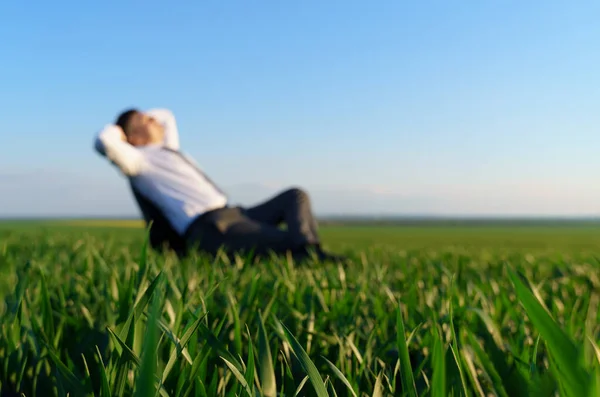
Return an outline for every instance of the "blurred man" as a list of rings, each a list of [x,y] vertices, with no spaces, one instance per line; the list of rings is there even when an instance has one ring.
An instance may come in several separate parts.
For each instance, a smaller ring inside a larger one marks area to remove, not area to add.
[[[147,223],[153,222],[150,232],[151,243],[154,247],[165,244],[181,253],[193,247],[214,255],[221,247],[228,253],[284,254],[289,252],[299,260],[311,256],[323,260],[338,260],[343,258],[323,252],[317,230],[317,223],[312,213],[309,197],[302,189],[294,188],[284,191],[261,204],[253,207],[230,206],[227,195],[210,179],[192,159],[180,152],[178,129],[174,115],[168,109],[152,109],[146,112],[135,109],[130,109],[120,114],[115,123],[106,125],[96,137],[95,150],[109,160],[128,178],[135,197]],[[282,230],[278,226],[283,223],[287,225],[287,230]]]

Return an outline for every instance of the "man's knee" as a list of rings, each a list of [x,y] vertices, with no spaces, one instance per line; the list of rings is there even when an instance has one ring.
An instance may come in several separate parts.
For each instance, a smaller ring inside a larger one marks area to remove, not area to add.
[[[284,193],[294,201],[301,202],[309,201],[311,199],[310,198],[307,192],[303,189],[299,187],[292,187]]]

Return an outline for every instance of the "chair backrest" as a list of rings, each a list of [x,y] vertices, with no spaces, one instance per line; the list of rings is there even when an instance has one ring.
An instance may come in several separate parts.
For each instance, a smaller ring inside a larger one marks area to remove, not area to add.
[[[165,248],[174,250],[179,255],[183,254],[186,249],[185,240],[175,230],[159,208],[150,200],[146,197],[130,182],[130,186],[136,201],[145,221],[146,227],[152,222],[149,233],[149,241],[150,245],[153,249],[158,250]]]

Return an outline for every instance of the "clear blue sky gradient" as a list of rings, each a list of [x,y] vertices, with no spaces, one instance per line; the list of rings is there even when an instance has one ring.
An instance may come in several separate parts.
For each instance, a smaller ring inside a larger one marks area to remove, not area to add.
[[[203,165],[208,173],[242,203],[251,203],[289,185],[302,185],[312,192],[316,212],[455,214],[600,214],[600,79],[597,74],[600,63],[600,3],[596,1],[374,1],[282,1],[74,2],[4,2],[0,7],[2,144],[0,148],[0,216],[137,214],[126,183],[116,170],[92,151],[93,137],[125,107],[169,107],[177,116],[183,148]]]

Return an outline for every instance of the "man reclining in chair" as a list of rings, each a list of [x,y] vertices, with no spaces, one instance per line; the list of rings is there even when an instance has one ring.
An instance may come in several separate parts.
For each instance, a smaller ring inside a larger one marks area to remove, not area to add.
[[[230,206],[226,194],[204,174],[200,168],[192,159],[180,152],[178,130],[174,115],[168,109],[153,109],[146,111],[131,109],[121,113],[114,124],[107,124],[98,134],[95,141],[95,150],[113,163],[128,180],[147,225],[152,222],[150,230],[150,243],[154,249],[165,245],[183,256],[192,247],[213,255],[223,248],[226,253],[284,254],[288,252],[300,259],[315,255],[320,260],[339,260],[343,258],[326,253],[321,247],[316,221],[312,213],[309,197],[302,189],[293,188],[282,192],[261,204],[253,207]],[[286,231],[278,227],[282,222],[288,226]]]

